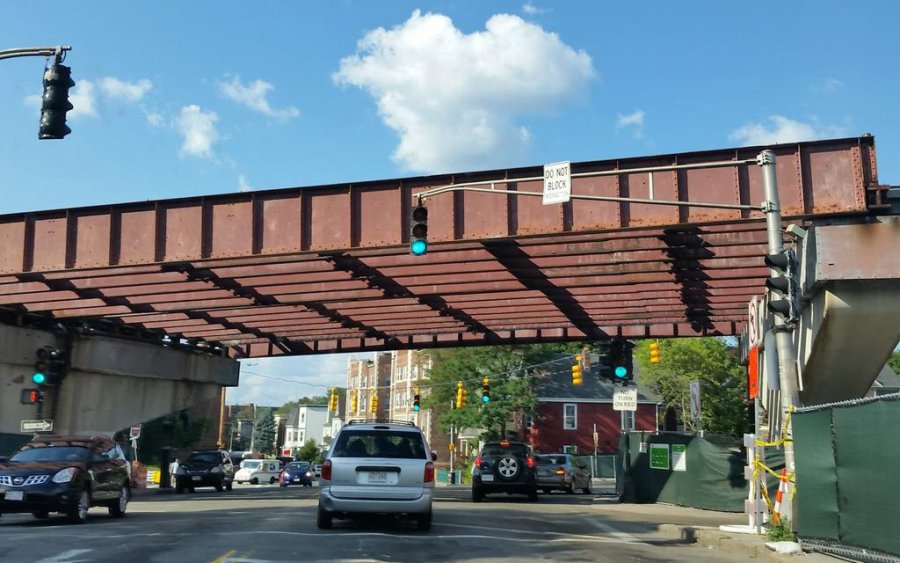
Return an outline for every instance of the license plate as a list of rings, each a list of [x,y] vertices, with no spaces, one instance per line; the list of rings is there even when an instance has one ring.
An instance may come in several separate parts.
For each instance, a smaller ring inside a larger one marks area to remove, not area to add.
[[[484,482],[491,482],[494,480],[494,476],[490,474],[482,474],[480,479]]]
[[[24,491],[14,490],[10,490],[5,493],[5,500],[12,501],[24,501]]]
[[[201,481],[201,477],[199,476],[194,476],[192,477],[193,481]]]
[[[367,479],[368,483],[377,484],[382,483],[387,483],[388,477],[387,472],[368,472]]]

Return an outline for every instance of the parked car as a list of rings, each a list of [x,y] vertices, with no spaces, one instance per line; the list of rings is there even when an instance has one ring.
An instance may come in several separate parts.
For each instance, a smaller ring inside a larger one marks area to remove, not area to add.
[[[196,450],[191,453],[189,457],[180,464],[175,474],[175,487],[176,493],[180,494],[187,490],[193,493],[196,487],[213,486],[217,491],[232,490],[235,471],[229,454],[222,450]]]
[[[252,459],[245,459],[241,462],[240,467],[234,476],[234,481],[240,484],[246,482],[253,484],[257,484],[262,482],[275,483],[279,478],[281,471],[281,462],[276,460]]]
[[[433,494],[435,482],[434,453],[429,451],[427,442],[422,431],[411,423],[351,422],[339,430],[322,466],[317,517],[317,527],[331,528],[333,518],[344,518],[363,513],[374,513],[400,515],[416,520],[419,531],[431,528]]]
[[[298,484],[307,487],[311,487],[314,478],[313,469],[310,463],[305,461],[296,461],[285,464],[280,474],[279,481],[282,487],[286,487],[290,484]]]
[[[571,494],[575,489],[579,489],[586,494],[591,494],[591,474],[587,466],[574,455],[561,453],[562,454],[541,454],[536,456],[537,466],[537,483],[539,488],[548,494],[552,490],[561,490]]]
[[[532,502],[537,500],[536,462],[530,451],[530,447],[522,442],[510,441],[487,442],[473,463],[472,496],[474,502],[481,502],[486,494],[502,492],[509,494],[526,494]]]
[[[38,519],[47,518],[51,512],[63,512],[71,523],[83,523],[91,506],[106,506],[112,517],[124,517],[130,497],[130,465],[121,448],[107,436],[40,436],[24,445],[8,458],[0,457],[0,513],[31,513]]]

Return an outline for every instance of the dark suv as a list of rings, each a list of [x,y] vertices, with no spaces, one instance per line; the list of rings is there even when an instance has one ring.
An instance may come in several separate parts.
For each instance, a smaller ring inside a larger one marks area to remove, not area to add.
[[[537,485],[535,467],[535,459],[531,454],[530,447],[522,442],[509,441],[487,442],[475,460],[473,471],[472,497],[474,502],[480,502],[486,494],[499,492],[527,494],[531,502],[537,501]]]
[[[90,506],[107,506],[111,516],[123,517],[130,497],[130,465],[120,447],[107,436],[41,436],[24,445],[9,458],[0,457],[0,513],[32,513],[36,518],[44,519],[52,512],[63,512],[72,523],[84,523]]]
[[[215,487],[216,491],[232,490],[235,470],[229,454],[222,450],[197,450],[192,452],[188,458],[180,464],[175,472],[175,485],[176,493],[180,494],[187,490],[192,493],[196,487],[207,486]]]

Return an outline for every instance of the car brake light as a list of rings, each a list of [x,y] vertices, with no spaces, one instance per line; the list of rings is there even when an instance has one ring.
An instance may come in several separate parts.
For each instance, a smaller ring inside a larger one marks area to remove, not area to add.
[[[480,455],[475,457],[475,467],[480,468],[482,464],[482,459]]]
[[[535,464],[535,460],[532,456],[528,455],[526,458],[526,464],[528,468],[534,468]]]
[[[509,442],[507,441],[502,441],[498,444],[502,447],[507,447],[509,446]]]
[[[435,474],[435,468],[433,462],[427,462],[425,467],[424,474],[424,483],[434,482]]]
[[[329,458],[322,464],[320,473],[322,480],[331,480],[332,474],[332,462]]]
[[[565,475],[565,470],[561,467],[555,471],[555,474],[558,475]]]

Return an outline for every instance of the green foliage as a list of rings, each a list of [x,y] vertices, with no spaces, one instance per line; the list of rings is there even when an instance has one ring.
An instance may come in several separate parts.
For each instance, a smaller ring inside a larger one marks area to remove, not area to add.
[[[659,394],[665,407],[672,406],[681,413],[686,429],[690,431],[698,431],[689,415],[690,408],[689,385],[692,380],[701,381],[701,428],[708,432],[741,436],[746,430],[746,400],[747,395],[746,368],[739,364],[737,350],[727,346],[723,339],[713,338],[680,338],[659,341],[661,363],[652,365],[649,360],[649,340],[638,342],[634,352],[634,357],[640,368],[640,381]]]
[[[889,359],[888,364],[895,373],[900,374],[900,351],[894,351]]]
[[[427,376],[431,382],[422,384],[430,390],[422,398],[422,408],[434,408],[439,415],[439,426],[445,432],[449,430],[451,424],[459,428],[483,429],[485,439],[505,437],[508,423],[514,414],[532,414],[537,400],[531,391],[536,378],[535,370],[530,366],[543,362],[555,353],[580,349],[580,345],[542,344],[544,345],[481,347],[435,350],[429,352],[433,365]],[[468,391],[467,405],[460,409],[455,408],[457,381],[463,381]],[[482,404],[481,393],[483,377],[489,377],[491,386],[491,402]],[[452,401],[454,408],[448,408]]]
[[[295,401],[291,401],[283,405],[276,410],[274,414],[286,415],[297,406],[306,405],[325,405],[328,401],[327,395],[322,395],[320,396],[305,396]],[[339,395],[343,396],[345,392],[345,388],[337,388]]]
[[[264,454],[274,454],[275,426],[273,409],[265,409],[255,425],[254,432],[254,443],[255,449]]]
[[[318,446],[314,440],[310,439],[305,442],[303,446],[299,449],[298,456],[301,460],[307,461],[313,463],[318,459],[320,454]]]
[[[796,541],[796,536],[792,531],[791,522],[784,518],[783,518],[777,523],[773,522],[769,522],[767,526],[767,538],[771,541]]]
[[[173,447],[177,449],[191,449],[196,447],[205,432],[209,428],[210,420],[204,417],[189,419],[186,414],[178,413],[173,413],[147,422],[142,425],[141,436],[138,442],[138,459],[143,463],[159,463],[163,447]]]

